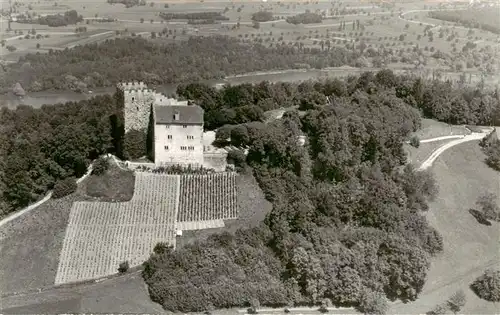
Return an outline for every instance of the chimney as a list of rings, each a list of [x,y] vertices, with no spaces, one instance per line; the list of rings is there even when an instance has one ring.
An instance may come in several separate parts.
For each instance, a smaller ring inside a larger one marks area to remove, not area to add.
[[[176,111],[173,116],[173,118],[175,121],[179,121],[180,119],[180,113],[177,111]]]

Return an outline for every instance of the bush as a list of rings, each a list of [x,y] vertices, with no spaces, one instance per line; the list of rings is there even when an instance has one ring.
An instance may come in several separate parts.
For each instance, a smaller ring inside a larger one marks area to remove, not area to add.
[[[474,293],[479,297],[487,301],[496,302],[500,302],[500,270],[486,270],[483,275],[479,277],[471,284],[471,288]]]
[[[76,181],[74,177],[70,177],[63,180],[58,181],[55,185],[53,191],[52,197],[56,199],[61,198],[70,194],[76,191],[77,187],[77,185]]]
[[[127,261],[123,261],[125,262],[120,263],[118,270],[120,274],[126,273],[129,269],[129,262]]]
[[[460,290],[455,293],[448,299],[447,304],[450,310],[455,314],[457,313],[465,306],[466,302],[466,298],[465,293],[462,291],[464,290]]]
[[[388,310],[388,306],[387,301],[382,293],[367,290],[362,294],[358,308],[362,312],[366,314],[381,315],[385,314]]]
[[[426,315],[443,315],[447,313],[448,309],[448,308],[447,304],[440,304],[436,306],[435,305],[434,309],[426,313]]]
[[[418,148],[420,145],[420,141],[418,137],[417,136],[413,136],[410,140],[410,145],[416,148]]]
[[[94,175],[101,175],[108,170],[109,166],[109,163],[108,158],[104,157],[99,157],[94,163],[92,173]]]
[[[483,213],[485,218],[489,220],[499,221],[500,219],[500,207],[496,204],[497,197],[495,194],[491,193],[486,193],[482,195],[477,199],[476,203],[480,208],[481,212]]]
[[[258,313],[255,307],[251,307],[247,309],[247,313],[250,314],[258,314]]]

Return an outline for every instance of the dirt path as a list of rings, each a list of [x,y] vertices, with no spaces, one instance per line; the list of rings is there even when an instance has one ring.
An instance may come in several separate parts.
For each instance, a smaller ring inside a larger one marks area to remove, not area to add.
[[[443,152],[452,147],[459,144],[470,141],[479,140],[485,137],[490,133],[487,132],[480,133],[473,133],[469,135],[466,135],[457,140],[452,141],[442,146],[433,152],[430,157],[421,164],[419,170],[424,170],[430,167],[433,163]],[[427,142],[443,140],[437,138],[442,138],[444,137],[439,137],[432,139],[428,139]],[[449,137],[454,137],[452,136],[446,136]]]

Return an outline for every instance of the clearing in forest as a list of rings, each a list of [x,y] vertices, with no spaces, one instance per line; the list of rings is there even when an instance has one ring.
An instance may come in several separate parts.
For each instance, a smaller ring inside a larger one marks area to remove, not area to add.
[[[180,175],[163,175],[148,173],[136,173],[135,196],[128,202],[115,203],[103,202],[77,202],[73,204],[60,257],[55,283],[59,284],[97,278],[116,273],[120,263],[128,260],[131,267],[138,265],[148,258],[154,247],[159,242],[167,242],[175,246],[176,219],[179,201],[179,189]]]

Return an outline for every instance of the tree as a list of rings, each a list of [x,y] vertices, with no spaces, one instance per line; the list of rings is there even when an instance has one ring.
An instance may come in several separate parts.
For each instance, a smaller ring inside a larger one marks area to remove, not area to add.
[[[107,157],[100,157],[94,162],[92,172],[93,175],[101,175],[106,172],[109,167],[109,161]]]
[[[126,273],[129,269],[129,262],[127,261],[125,261],[119,264],[119,268],[118,269],[119,273]]]
[[[410,140],[410,145],[416,148],[418,148],[420,145],[420,140],[417,136],[413,136]]]
[[[498,199],[496,195],[488,192],[489,193],[485,193],[478,197],[476,203],[480,208],[483,213],[487,219],[491,220],[498,221],[500,220],[500,208],[497,203],[497,199]]]
[[[58,199],[68,195],[76,191],[77,190],[77,186],[75,178],[71,177],[70,177],[63,180],[58,181],[55,185],[53,191],[52,197],[56,199]]]
[[[471,284],[471,288],[474,293],[479,297],[487,301],[494,302],[500,302],[500,270],[492,270],[488,269],[479,277]]]
[[[448,299],[447,304],[451,311],[455,314],[456,314],[465,306],[466,302],[466,298],[465,293],[462,291],[464,290],[460,290],[456,292]]]
[[[359,310],[366,314],[379,315],[385,315],[388,309],[388,305],[387,301],[385,297],[382,293],[378,292],[374,292],[370,290],[365,290],[362,294],[359,306],[358,305]]]

